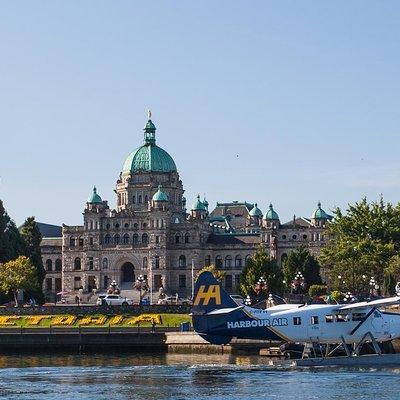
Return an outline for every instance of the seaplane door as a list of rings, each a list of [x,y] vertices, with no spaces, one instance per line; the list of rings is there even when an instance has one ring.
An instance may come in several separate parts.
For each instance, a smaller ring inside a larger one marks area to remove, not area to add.
[[[383,335],[389,331],[389,324],[386,318],[383,318],[382,314],[377,310],[375,310],[373,314],[372,321],[372,326],[374,329],[377,336]]]
[[[321,324],[321,316],[314,315],[316,316],[311,316],[308,322],[308,337],[312,340],[318,341],[320,338],[322,333]]]

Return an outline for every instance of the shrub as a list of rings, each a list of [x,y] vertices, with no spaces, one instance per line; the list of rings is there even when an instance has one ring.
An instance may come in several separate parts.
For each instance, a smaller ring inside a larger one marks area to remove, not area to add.
[[[324,285],[311,285],[309,289],[309,296],[312,297],[326,295],[327,291],[327,287]]]

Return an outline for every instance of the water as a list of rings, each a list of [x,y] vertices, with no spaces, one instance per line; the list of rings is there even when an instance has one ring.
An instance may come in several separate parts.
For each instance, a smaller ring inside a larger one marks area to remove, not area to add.
[[[126,355],[117,356],[95,355],[83,356],[8,356],[0,357],[0,397],[8,399],[71,399],[75,400],[86,399],[197,399],[253,399],[295,400],[308,399],[354,399],[373,400],[400,399],[399,389],[400,369],[305,369],[301,370],[279,369],[268,367],[266,358],[213,355],[166,355],[148,356]]]

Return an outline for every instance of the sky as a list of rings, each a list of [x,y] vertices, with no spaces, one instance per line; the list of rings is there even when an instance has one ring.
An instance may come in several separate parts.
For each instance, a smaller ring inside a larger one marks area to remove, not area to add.
[[[32,214],[40,222],[73,225],[82,223],[82,211],[94,184],[113,209],[116,205],[115,185],[126,156],[141,144],[149,107],[157,128],[157,144],[172,154],[181,177],[190,206],[198,193],[205,194],[212,208],[216,202],[239,201],[257,202],[264,213],[271,201],[284,223],[295,215],[309,217],[320,200],[327,213],[338,206],[344,208],[365,196],[372,201],[383,195],[385,200],[397,203],[400,199],[400,77],[400,1],[394,1],[186,1],[11,1],[0,1],[0,195],[10,216],[19,224]]]

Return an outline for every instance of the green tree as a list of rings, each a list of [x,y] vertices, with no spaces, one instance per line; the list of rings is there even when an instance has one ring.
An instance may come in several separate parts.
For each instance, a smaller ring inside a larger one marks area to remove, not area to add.
[[[27,256],[20,256],[14,260],[12,260],[0,265],[0,290],[7,294],[12,294],[14,297],[16,305],[18,305],[18,301],[17,294],[18,290],[35,290],[38,284],[37,281],[36,270]]]
[[[20,228],[20,232],[21,236],[24,241],[25,245],[25,254],[30,260],[33,265],[36,269],[36,273],[38,284],[34,292],[27,293],[32,296],[41,304],[44,300],[44,295],[42,289],[43,285],[43,281],[45,277],[45,271],[42,260],[41,249],[40,245],[42,238],[40,231],[34,217],[30,217],[25,220],[24,224]]]
[[[283,272],[285,281],[288,283],[292,282],[298,272],[301,272],[304,277],[305,282],[308,288],[312,285],[320,285],[322,282],[320,274],[320,265],[316,258],[309,252],[309,250],[302,246],[292,251],[286,259],[283,264]]]
[[[225,277],[226,273],[223,271],[219,270],[213,265],[208,265],[210,266],[205,266],[198,272],[196,276],[196,280],[201,273],[206,271],[211,272],[218,281],[218,282],[222,283]]]
[[[241,275],[239,289],[242,296],[253,295],[254,293],[254,288],[260,278],[262,277],[266,280],[269,293],[276,294],[282,294],[283,288],[283,276],[281,270],[274,259],[270,258],[263,248],[260,248],[255,254],[248,259]]]
[[[394,206],[390,203],[385,203],[382,197],[378,202],[368,203],[365,198],[353,205],[349,205],[345,215],[338,207],[334,212],[335,217],[328,227],[329,240],[327,245],[322,251],[319,260],[328,271],[331,285],[337,289],[358,292],[368,290],[368,281],[373,276],[382,289],[384,282],[384,275],[393,257],[400,254],[400,205]]]
[[[12,221],[5,209],[2,201],[0,199],[0,264],[16,258],[20,255],[23,255],[25,251],[24,243],[16,226],[13,220]]]

